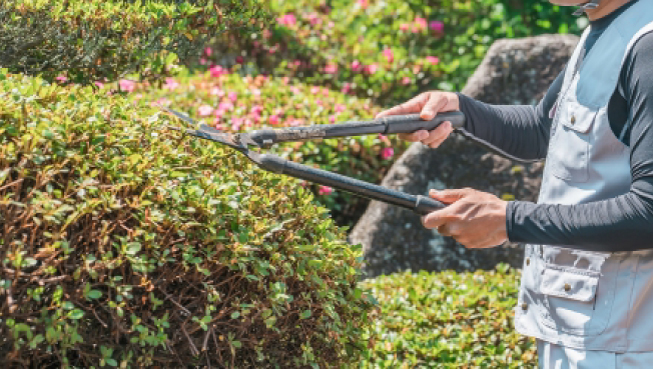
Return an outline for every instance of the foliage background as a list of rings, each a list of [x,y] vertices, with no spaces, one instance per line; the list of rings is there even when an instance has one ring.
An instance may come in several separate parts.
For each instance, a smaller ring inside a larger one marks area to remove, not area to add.
[[[50,231],[68,223],[73,209],[61,209],[61,198],[66,191],[79,218],[112,188],[119,189],[106,201],[105,214],[118,214],[109,204],[124,202],[132,192],[152,202],[149,186],[169,180],[176,184],[160,209],[167,228],[182,219],[188,227],[178,226],[188,241],[156,269],[164,274],[176,269],[166,263],[185,265],[188,286],[205,280],[204,293],[186,298],[192,306],[194,346],[204,345],[203,325],[221,313],[234,327],[228,345],[218,345],[229,359],[243,364],[256,359],[265,343],[248,342],[245,327],[267,327],[269,318],[283,319],[296,310],[301,327],[282,325],[277,337],[334,337],[327,351],[314,341],[297,346],[291,338],[269,352],[280,353],[284,343],[290,356],[263,359],[264,363],[287,359],[300,366],[360,361],[363,368],[462,367],[536,367],[533,342],[515,335],[510,308],[515,304],[519,272],[500,266],[497,270],[468,273],[402,273],[356,284],[359,249],[343,247],[347,228],[333,226],[330,217],[343,226],[353,226],[368,202],[337,191],[257,171],[221,148],[188,140],[173,142],[151,136],[148,140],[167,143],[165,153],[137,146],[133,136],[150,131],[163,116],[156,113],[155,104],[167,105],[229,132],[260,128],[334,123],[349,119],[370,119],[380,110],[429,89],[460,90],[494,40],[504,37],[522,37],[548,33],[579,33],[588,21],[571,16],[572,9],[554,6],[543,0],[273,0],[262,2],[221,0],[221,4],[234,6],[232,15],[210,25],[211,40],[202,39],[194,19],[212,20],[211,2],[193,1],[183,10],[182,2],[160,1],[152,9],[139,2],[98,2],[66,1],[73,7],[59,12],[62,1],[4,1],[0,10],[0,66],[11,68],[0,92],[0,131],[5,159],[19,148],[32,167],[4,159],[0,173],[3,225],[11,212],[25,206],[40,217],[50,216],[33,246],[3,232],[0,289],[3,296],[22,287],[20,315],[4,297],[0,302],[3,355],[15,364],[58,351],[60,362],[83,359],[98,365],[143,365],[167,356],[156,350],[164,338],[173,340],[192,362],[207,358],[194,352],[179,329],[165,327],[164,322],[179,323],[180,316],[156,315],[157,328],[146,327],[135,297],[146,297],[153,306],[166,297],[131,293],[143,274],[142,267],[160,258],[156,243],[146,241],[139,250],[120,232],[112,234],[114,254],[86,244],[86,257],[66,253],[67,235]],[[406,146],[392,137],[376,136],[281,145],[274,152],[290,159],[377,183]],[[224,304],[220,313],[208,308],[213,279],[236,256],[240,283],[253,283],[258,306]],[[68,160],[85,170],[40,184],[38,198],[25,197],[15,203],[15,180],[36,179],[39,168]],[[89,344],[106,319],[126,329],[118,345],[106,343],[82,354],[69,350],[80,338]],[[314,301],[302,292],[325,290],[321,282],[307,280],[293,291],[282,287],[299,268],[328,283],[330,292]],[[253,235],[291,218],[302,219],[286,230],[294,236],[276,243]],[[140,177],[139,166],[146,157],[163,164],[175,178]],[[54,287],[31,285],[34,271],[46,273],[38,278],[67,278],[65,302]],[[92,145],[122,150],[115,158],[82,157]],[[285,261],[266,254],[252,257],[245,251],[253,245],[271,250],[284,249]],[[94,132],[121,138],[111,142],[74,141]],[[238,217],[234,199],[248,198],[250,216]],[[280,268],[269,276],[249,268],[274,261]],[[41,34],[51,41],[31,49],[19,49]],[[93,269],[120,262],[122,269],[94,274]],[[130,205],[136,219],[147,217],[145,208]],[[199,223],[219,236],[195,233]],[[263,214],[265,201],[284,203]],[[57,254],[61,264],[50,265],[47,252]],[[186,14],[170,24],[164,13]],[[217,244],[229,245],[229,250],[207,252]],[[136,237],[157,237],[150,227]],[[99,187],[85,179],[112,180]],[[160,31],[169,35],[148,48]],[[267,308],[289,301],[295,304],[276,310]],[[234,219],[249,225],[234,232]],[[307,314],[306,303],[321,306]],[[355,325],[340,325],[338,318],[351,320]],[[97,320],[93,311],[102,308],[106,312]],[[314,236],[290,228],[313,230]],[[79,186],[89,188],[80,199]],[[200,192],[209,190],[210,196],[198,198]],[[117,175],[129,166],[128,177]],[[214,209],[211,200],[226,204]],[[105,110],[116,105],[121,113]],[[18,77],[15,72],[40,77]],[[119,316],[120,308],[133,314]],[[275,189],[285,187],[284,197]]]

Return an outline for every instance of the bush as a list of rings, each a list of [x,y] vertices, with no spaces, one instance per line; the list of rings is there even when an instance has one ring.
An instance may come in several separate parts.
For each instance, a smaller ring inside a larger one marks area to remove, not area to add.
[[[275,23],[265,30],[250,37],[226,33],[215,46],[221,50],[214,59],[206,58],[207,62],[245,63],[253,70],[281,76],[297,76],[312,84],[325,85],[335,89],[371,98],[378,103],[384,105],[402,102],[427,89],[461,90],[495,40],[507,37],[523,37],[546,33],[580,32],[570,8],[551,5],[545,0],[530,0],[527,5],[515,6],[516,0],[439,0],[435,1],[375,0],[324,0],[320,1],[304,0],[291,1],[275,0],[269,2],[269,10],[275,18]],[[233,57],[225,59],[225,54]]]
[[[343,231],[334,226],[325,209],[312,205],[312,196],[292,179],[255,170],[241,154],[163,129],[164,125],[178,125],[145,104],[134,107],[132,101],[119,94],[97,94],[90,88],[53,86],[39,79],[8,74],[0,71],[0,229],[0,359],[4,367],[184,367],[194,365],[221,367],[326,367],[356,362],[361,348],[359,342],[369,304],[357,285],[360,249],[345,244]]]
[[[373,342],[361,368],[411,368],[415,367],[444,368],[537,368],[537,362],[534,341],[519,335],[514,329],[512,308],[516,305],[520,273],[504,264],[498,266],[495,271],[481,271],[461,273],[450,272],[430,273],[422,271],[415,273],[408,271],[366,281],[360,285],[367,292],[371,292],[380,305],[370,317],[375,321],[372,330],[362,338],[371,338]]]
[[[134,1],[115,0],[97,1],[75,0],[4,0],[0,9],[0,65],[8,68],[15,73],[40,74],[51,81],[65,71],[67,75],[59,76],[77,83],[89,84],[107,78],[112,81],[127,72],[148,69],[144,76],[155,77],[159,73],[165,73],[165,66],[179,57],[184,60],[200,55],[202,49],[211,38],[227,29],[237,29],[241,35],[252,29],[252,20],[264,22],[265,18],[256,0],[191,0],[183,1],[161,0]]]
[[[238,67],[228,70],[218,66],[203,74],[189,74],[187,70],[181,69],[176,78],[167,78],[161,89],[149,84],[133,84],[127,81],[120,82],[130,91],[131,96],[142,104],[159,103],[187,113],[193,118],[226,131],[249,131],[265,127],[275,128],[300,125],[327,124],[356,119],[371,119],[381,109],[369,101],[330,90],[326,88],[299,83],[296,79],[282,78],[240,76]],[[401,153],[409,146],[396,137],[364,136],[282,144],[275,147],[272,151],[288,159],[375,183],[380,182],[397,154]],[[369,201],[346,193],[307,183],[301,183],[314,193],[319,202],[327,206],[338,224],[350,226],[363,212]]]

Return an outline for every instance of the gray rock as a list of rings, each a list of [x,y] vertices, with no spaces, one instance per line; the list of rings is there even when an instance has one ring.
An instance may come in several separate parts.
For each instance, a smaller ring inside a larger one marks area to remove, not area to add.
[[[354,244],[362,243],[364,251],[364,271],[367,278],[408,269],[434,271],[452,269],[457,271],[494,268],[497,263],[504,262],[516,267],[522,266],[523,250],[519,245],[509,244],[487,250],[469,250],[454,241],[422,226],[419,216],[407,210],[373,201],[350,234],[349,241]],[[382,182],[383,186],[414,194],[427,194],[429,189],[460,188],[468,187],[492,193],[502,198],[535,201],[538,193],[543,163],[520,164],[491,153],[477,144],[458,135],[453,135],[435,151],[420,144],[414,144],[398,159]],[[497,41],[490,49],[481,65],[470,79],[462,93],[484,102],[496,104],[536,104],[544,95],[549,86],[564,67],[578,41],[578,37],[569,35],[545,35],[538,37]]]

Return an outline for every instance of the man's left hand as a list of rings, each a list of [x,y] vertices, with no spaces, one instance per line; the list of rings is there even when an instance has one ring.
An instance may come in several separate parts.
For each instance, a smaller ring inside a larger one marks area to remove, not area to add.
[[[423,217],[422,222],[427,229],[437,229],[438,233],[451,237],[468,248],[488,248],[500,245],[507,241],[506,216],[507,202],[491,194],[467,188],[456,190],[430,191],[430,196],[448,206],[444,209],[433,212]]]

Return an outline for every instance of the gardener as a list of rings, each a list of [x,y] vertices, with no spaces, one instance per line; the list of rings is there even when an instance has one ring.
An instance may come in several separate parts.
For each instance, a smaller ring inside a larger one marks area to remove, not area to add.
[[[428,92],[379,115],[419,113],[423,119],[431,119],[439,112],[462,110],[468,118],[462,134],[492,146],[510,156],[530,160],[547,159],[538,204],[516,201],[506,202],[490,194],[470,189],[431,191],[431,197],[451,205],[423,217],[423,225],[455,239],[469,248],[488,248],[510,241],[527,243],[516,316],[516,327],[519,332],[537,339],[540,368],[653,368],[653,0],[594,0],[581,6],[591,23],[566,67],[537,106],[497,106],[485,104],[460,94],[444,92]],[[448,123],[430,132],[420,131],[402,138],[437,148],[453,131]],[[551,0],[558,5],[579,5],[577,0]]]

